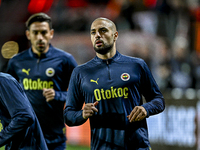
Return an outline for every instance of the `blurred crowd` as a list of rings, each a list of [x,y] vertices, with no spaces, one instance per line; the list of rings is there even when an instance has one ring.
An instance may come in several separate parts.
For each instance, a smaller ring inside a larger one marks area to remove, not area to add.
[[[112,20],[116,23],[119,32],[119,36],[117,49],[124,54],[142,58],[147,62],[157,82],[162,90],[170,88],[180,88],[185,89],[189,88],[200,89],[200,0],[53,0],[51,8],[46,13],[52,17],[53,23],[53,27],[55,30],[55,35],[53,42],[56,46],[64,49],[73,54],[79,64],[83,63],[92,58],[94,54],[89,38],[89,33],[91,22],[96,18],[101,16],[106,17]],[[18,42],[20,47],[28,47],[26,37],[16,33],[14,40],[16,41],[16,37],[22,36]],[[25,18],[19,19],[22,26],[29,15],[28,13],[21,13],[19,14]],[[19,12],[18,7],[22,10],[22,5],[16,2],[13,6],[13,11]],[[1,14],[0,21],[4,18],[3,22],[10,17]],[[24,28],[21,28],[17,31],[24,35]],[[24,3],[23,7],[27,7],[29,0]],[[2,28],[6,25],[1,22],[0,25]],[[8,3],[15,2],[10,0],[6,2]],[[0,41],[1,45],[4,42]],[[11,7],[10,3],[8,6]]]

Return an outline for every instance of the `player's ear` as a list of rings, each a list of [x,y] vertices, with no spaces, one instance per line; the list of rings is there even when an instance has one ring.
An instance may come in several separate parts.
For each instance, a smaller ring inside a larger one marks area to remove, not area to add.
[[[28,30],[27,29],[25,33],[27,38],[29,41],[30,39],[30,31]]]
[[[54,35],[54,29],[51,29],[50,32],[50,38],[52,39]]]
[[[114,40],[115,42],[118,38],[118,34],[117,30],[114,34]]]

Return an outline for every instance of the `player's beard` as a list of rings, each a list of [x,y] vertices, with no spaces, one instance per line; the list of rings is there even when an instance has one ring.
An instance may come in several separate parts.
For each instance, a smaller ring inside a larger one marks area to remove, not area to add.
[[[41,43],[44,45],[42,46],[40,46],[36,45],[36,49],[39,53],[43,53],[46,49],[46,47],[47,47],[45,43]],[[39,44],[38,42],[37,44]]]
[[[94,50],[98,53],[102,55],[104,55],[110,52],[113,47],[114,43],[110,43],[112,44],[104,44],[104,46],[100,47],[95,47],[94,45]]]
[[[39,47],[38,46],[36,50],[40,53],[43,53],[45,50],[44,46],[43,48]]]

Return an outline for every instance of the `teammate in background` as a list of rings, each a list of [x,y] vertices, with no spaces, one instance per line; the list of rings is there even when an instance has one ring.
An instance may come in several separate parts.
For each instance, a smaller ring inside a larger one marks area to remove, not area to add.
[[[66,106],[64,113],[65,121],[68,126],[75,126],[83,124],[88,118],[90,119],[91,133],[91,150],[111,150],[115,149],[120,150],[151,150],[148,138],[148,134],[146,120],[147,117],[157,114],[163,111],[165,107],[164,99],[146,63],[142,59],[121,55],[116,49],[116,42],[118,35],[115,24],[107,18],[98,18],[91,24],[91,40],[96,52],[96,57],[90,61],[84,64],[79,66],[74,69],[71,77],[69,86]],[[146,103],[143,104],[142,95],[146,98]],[[82,108],[84,102],[86,103],[83,109]]]
[[[17,81],[10,75],[5,73],[0,73],[0,147],[4,146],[5,144],[5,149],[8,150],[12,149],[19,150],[46,150],[48,149],[39,123],[35,114],[28,99],[25,94],[24,91]]]
[[[8,64],[8,72],[16,78],[23,86],[26,94],[28,98],[31,103],[40,123],[45,139],[50,150],[64,150],[66,146],[65,126],[64,122],[63,113],[64,106],[66,101],[67,91],[68,86],[70,78],[72,71],[77,65],[77,64],[73,56],[70,54],[54,47],[50,44],[50,40],[53,38],[54,30],[52,29],[52,25],[51,18],[46,14],[42,13],[38,13],[33,15],[27,20],[26,25],[27,29],[26,31],[26,35],[28,39],[31,43],[31,47],[29,49],[18,54],[11,59]]]

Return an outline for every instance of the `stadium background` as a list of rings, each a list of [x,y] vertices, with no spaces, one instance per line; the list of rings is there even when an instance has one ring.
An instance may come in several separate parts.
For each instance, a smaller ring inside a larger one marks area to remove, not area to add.
[[[55,34],[51,43],[56,47],[60,48],[72,54],[80,65],[94,57],[95,53],[90,41],[90,24],[96,18],[101,16],[106,17],[112,20],[116,23],[119,33],[119,37],[117,43],[117,50],[126,55],[141,57],[146,61],[163,93],[166,100],[166,110],[161,114],[148,118],[149,136],[153,150],[200,150],[200,83],[200,0],[22,0],[0,0],[0,47],[8,41],[14,41],[18,43],[20,52],[28,48],[30,44],[26,38],[25,33],[25,22],[31,14],[39,12],[44,12],[48,14],[52,17]],[[89,149],[90,139],[89,121],[83,125],[78,127],[67,127],[67,133],[69,149]],[[9,59],[5,59],[0,53],[0,71],[5,72]]]

